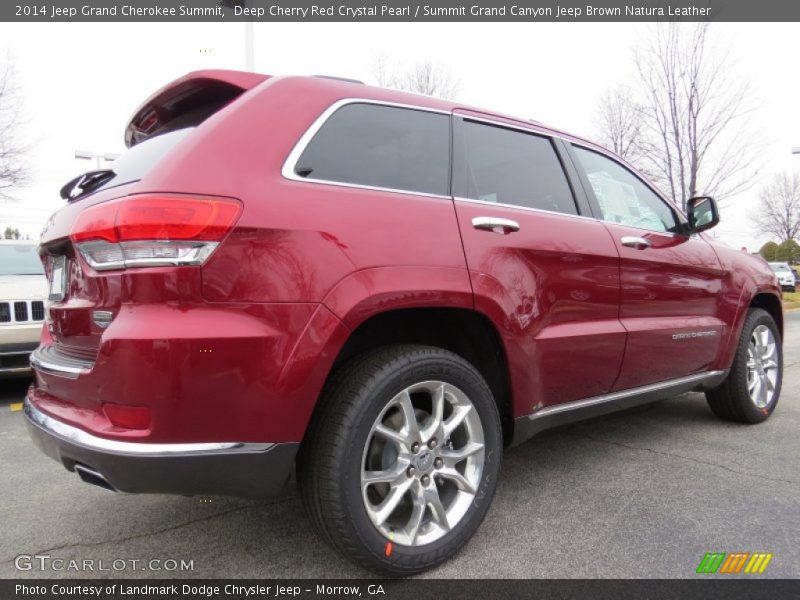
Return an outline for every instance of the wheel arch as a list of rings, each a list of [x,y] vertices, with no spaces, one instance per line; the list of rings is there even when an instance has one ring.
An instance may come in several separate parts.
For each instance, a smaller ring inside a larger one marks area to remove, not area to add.
[[[781,338],[783,338],[783,315],[780,295],[774,287],[766,287],[748,286],[742,290],[735,314],[730,327],[730,332],[725,343],[722,347],[719,360],[716,364],[717,368],[729,369],[734,359],[736,350],[748,312],[753,308],[760,308],[768,312],[776,322]]]
[[[761,308],[770,314],[774,320],[778,328],[781,338],[783,338],[784,332],[784,327],[782,305],[780,298],[772,292],[761,291],[756,293],[751,300],[749,304],[749,308]]]
[[[327,376],[328,382],[341,367],[359,355],[379,347],[398,344],[415,344],[435,346],[448,350],[464,358],[479,371],[489,386],[496,401],[502,424],[504,443],[509,444],[513,436],[513,413],[512,388],[505,349],[500,334],[489,318],[480,312],[467,308],[423,306],[398,308],[377,313],[369,316],[356,325],[339,351]],[[319,410],[319,400],[314,410]]]

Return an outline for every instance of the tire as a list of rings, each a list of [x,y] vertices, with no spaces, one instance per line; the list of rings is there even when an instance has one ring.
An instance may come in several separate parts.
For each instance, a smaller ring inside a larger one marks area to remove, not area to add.
[[[767,419],[774,411],[779,399],[782,384],[783,360],[780,334],[774,320],[768,312],[758,308],[750,310],[744,324],[731,369],[726,379],[718,388],[706,392],[707,401],[714,415],[726,420],[750,424],[760,423]],[[772,344],[756,344],[754,336],[758,336],[762,341],[772,339]],[[758,375],[763,366],[765,379]],[[766,394],[758,393],[766,387]],[[754,353],[759,355],[758,359],[753,359]],[[765,347],[763,353],[758,347]],[[771,375],[774,371],[774,383]]]
[[[497,407],[489,387],[475,368],[460,356],[436,347],[412,345],[388,346],[360,356],[339,370],[326,387],[298,457],[298,482],[306,511],[319,534],[337,551],[360,566],[387,576],[411,575],[436,566],[454,555],[471,537],[485,517],[494,494],[501,461],[502,433]],[[412,415],[419,429],[414,433],[408,417]],[[386,481],[365,484],[365,479],[377,477]],[[394,510],[389,511],[396,498],[400,499]]]

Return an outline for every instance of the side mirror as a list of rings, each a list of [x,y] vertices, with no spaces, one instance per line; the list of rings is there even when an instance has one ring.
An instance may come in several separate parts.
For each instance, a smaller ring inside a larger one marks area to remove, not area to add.
[[[707,230],[715,226],[719,223],[719,210],[716,202],[710,195],[690,198],[687,203],[687,214],[689,222],[689,229],[690,233],[695,233]]]

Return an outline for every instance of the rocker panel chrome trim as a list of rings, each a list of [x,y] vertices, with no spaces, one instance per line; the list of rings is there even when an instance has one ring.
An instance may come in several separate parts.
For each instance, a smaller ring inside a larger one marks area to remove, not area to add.
[[[727,375],[727,369],[700,373],[634,388],[546,407],[526,416],[515,419],[512,445],[516,445],[547,429],[656,401],[696,389],[712,389],[721,383]]]

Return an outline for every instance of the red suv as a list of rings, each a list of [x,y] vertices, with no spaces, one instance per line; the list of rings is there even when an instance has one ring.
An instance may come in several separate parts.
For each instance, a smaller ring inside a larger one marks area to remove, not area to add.
[[[329,78],[268,76],[230,71],[205,71],[189,74],[158,91],[137,110],[124,133],[129,150],[110,169],[87,173],[61,188],[67,204],[47,223],[40,249],[50,282],[50,304],[41,344],[31,358],[37,376],[24,405],[32,437],[41,449],[87,482],[122,492],[264,496],[279,491],[294,470],[308,514],[323,538],[354,562],[385,573],[409,575],[451,557],[475,532],[493,500],[504,445],[516,444],[547,428],[693,390],[704,391],[714,414],[747,424],[766,420],[778,403],[782,374],[780,288],[765,261],[717,244],[702,232],[719,222],[712,198],[692,198],[687,217],[626,163],[588,141],[540,125],[448,102]]]

